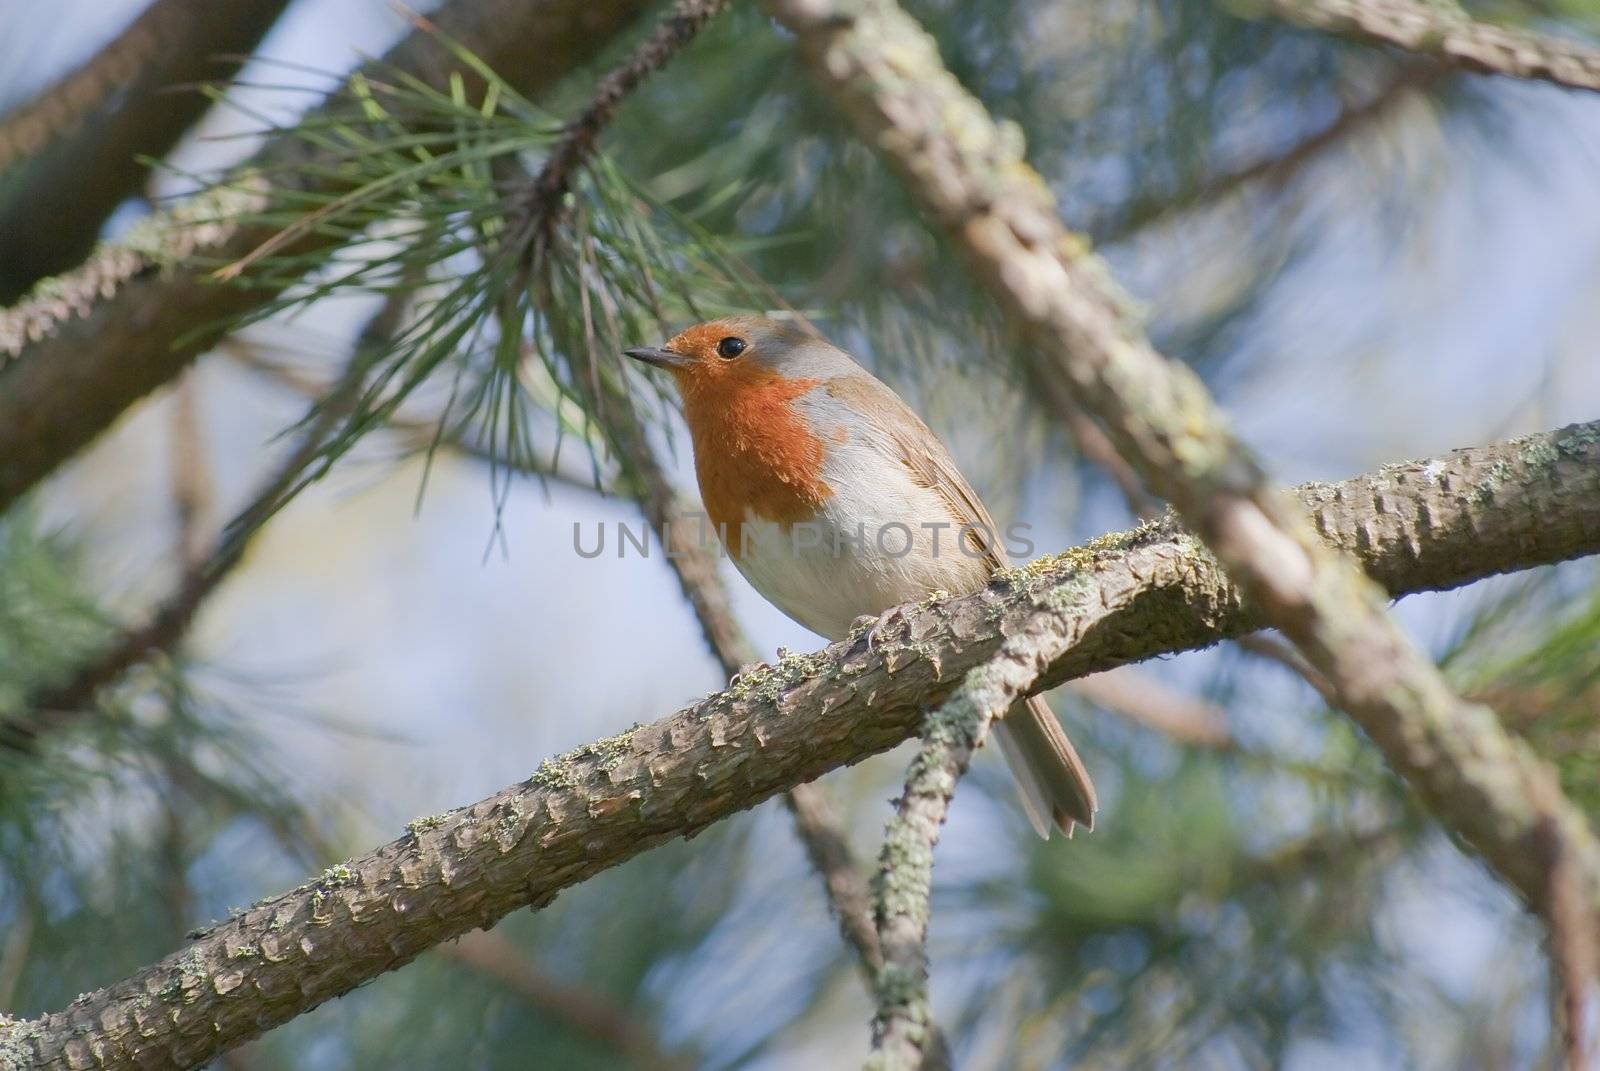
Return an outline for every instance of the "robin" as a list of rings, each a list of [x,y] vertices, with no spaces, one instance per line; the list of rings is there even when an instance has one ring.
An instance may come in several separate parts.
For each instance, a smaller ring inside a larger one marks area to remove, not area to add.
[[[764,597],[801,625],[831,640],[843,639],[864,620],[937,591],[959,594],[979,590],[1007,560],[994,522],[941,443],[900,397],[839,349],[794,323],[736,316],[689,327],[659,348],[628,349],[625,355],[671,372],[681,395],[705,511],[740,572]],[[1054,824],[1070,836],[1076,822],[1092,829],[1098,801],[1089,774],[1042,697],[1032,697],[1015,705],[993,728],[1034,828],[1045,839]]]

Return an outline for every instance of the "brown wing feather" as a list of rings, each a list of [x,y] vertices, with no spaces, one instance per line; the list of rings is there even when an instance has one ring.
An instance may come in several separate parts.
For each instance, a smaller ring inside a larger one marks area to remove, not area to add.
[[[983,561],[993,570],[1007,564],[998,527],[976,493],[960,472],[940,441],[915,413],[887,386],[871,378],[863,376],[829,381],[828,391],[868,417],[887,437],[894,450],[917,484],[938,494],[956,524],[978,526],[989,534],[989,545],[980,547],[974,542],[974,548],[985,552]]]
[[[1031,821],[1041,836],[1047,837],[1052,825],[1070,836],[1076,822],[1092,830],[1098,804],[1096,793],[1087,770],[1041,695],[1018,702],[994,730],[1015,777]],[[998,527],[977,495],[933,433],[887,386],[864,377],[858,379],[829,381],[827,389],[866,416],[882,432],[916,483],[939,494],[957,523],[980,526],[991,535],[984,559],[992,570],[1007,564]]]

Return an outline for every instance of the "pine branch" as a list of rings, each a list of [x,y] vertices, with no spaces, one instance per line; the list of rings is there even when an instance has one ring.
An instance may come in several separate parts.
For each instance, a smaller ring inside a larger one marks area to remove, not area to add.
[[[156,0],[119,35],[84,64],[0,121],[0,247],[7,251],[0,263],[0,307],[16,300],[39,279],[77,265],[91,249],[105,221],[119,204],[138,194],[149,168],[140,158],[162,157],[211,104],[191,83],[230,78],[287,7],[287,0],[244,0],[222,5],[205,0]]]
[[[140,397],[175,376],[192,358],[215,342],[227,323],[272,301],[284,286],[261,283],[247,288],[217,284],[197,261],[234,261],[257,249],[273,232],[218,222],[197,232],[194,220],[224,221],[247,213],[223,211],[203,197],[142,227],[137,243],[105,243],[69,275],[44,281],[19,307],[0,311],[0,511],[88,442]],[[453,0],[432,18],[440,31],[491,66],[522,92],[540,94],[588,60],[646,6],[637,0]],[[462,64],[431,30],[419,28],[365,70],[374,79],[408,75],[443,89]],[[275,136],[239,173],[299,174],[299,186],[285,193],[331,188],[333,167],[323,168],[305,140],[290,131]],[[294,251],[331,247],[333,238],[308,234]],[[324,112],[348,102],[341,90],[324,101]]]
[[[1061,412],[1080,405],[1092,414],[1151,489],[1173,504],[1252,601],[1332,687],[1337,705],[1352,717],[1447,826],[1466,837],[1535,911],[1548,902],[1549,868],[1530,864],[1537,839],[1554,835],[1583,885],[1585,904],[1600,905],[1600,846],[1585,816],[1564,794],[1554,770],[1501,725],[1489,709],[1454,696],[1436,666],[1413,645],[1388,614],[1382,592],[1348,558],[1329,549],[1270,486],[1258,460],[1236,439],[1198,376],[1155,351],[1101,261],[1059,221],[1051,189],[1023,160],[1022,134],[1013,126],[1002,128],[944,67],[935,41],[891,0],[768,0],[767,7],[793,33],[816,80],[851,118],[863,139],[885,155],[925,210],[952,236],[1012,322],[1029,340],[1034,383]]]
[[[1600,47],[1474,20],[1453,0],[1264,0],[1262,7],[1271,14],[1295,24],[1373,44],[1390,46],[1440,61],[1463,70],[1547,82],[1571,88],[1600,91]]]
[[[525,185],[518,201],[525,220],[537,221],[536,231],[546,239],[563,217],[563,202],[578,172],[592,158],[603,130],[610,124],[622,102],[652,74],[661,69],[698,35],[699,31],[727,6],[728,0],[677,0],[671,12],[623,63],[602,77],[586,109],[567,127],[563,137],[544,162],[538,175]]]
[[[737,685],[657,722],[543,763],[530,779],[466,808],[413,823],[407,835],[289,892],[263,901],[154,965],[40,1019],[0,1026],[0,1055],[24,1066],[65,1067],[96,1057],[107,1067],[195,1066],[466,931],[491,925],[511,910],[547,904],[559,891],[676,836],[687,836],[793,786],[895,745],[915,733],[924,711],[947,700],[967,672],[994,659],[1005,643],[1018,656],[1032,643],[1067,643],[1031,686],[1039,691],[1078,676],[1239,636],[1263,624],[1194,538],[1167,520],[999,574],[983,592],[904,608],[870,649],[864,636],[742,676]],[[1600,552],[1600,428],[1599,422],[1384,469],[1337,485],[1311,484],[1297,492],[1316,530],[1335,548],[1354,555],[1393,595],[1458,586],[1490,575]],[[1522,886],[1542,858],[1531,853],[1513,877]]]

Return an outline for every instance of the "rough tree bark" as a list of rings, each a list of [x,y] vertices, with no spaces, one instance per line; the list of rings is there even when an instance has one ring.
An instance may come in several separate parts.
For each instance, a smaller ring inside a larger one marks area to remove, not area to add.
[[[961,678],[1011,643],[1011,653],[1050,643],[1062,651],[1034,682],[1037,689],[1141,659],[1206,646],[1262,625],[1199,542],[1172,522],[1164,520],[1002,573],[981,593],[909,606],[886,625],[870,649],[864,636],[742,676],[736,686],[663,719],[543,763],[529,780],[469,807],[415,821],[400,839],[221,923],[162,961],[41,1019],[0,1025],[0,1065],[64,1068],[191,1067],[415,957],[426,948],[495,921],[513,909],[547,904],[559,891],[676,836],[684,836],[839,766],[892,747],[916,731],[923,710],[948,698]],[[1303,486],[1297,496],[1324,540],[1355,557],[1393,594],[1458,586],[1490,575],[1600,552],[1600,426],[1598,422],[1384,469],[1346,482]]]
[[[244,256],[269,237],[269,231],[218,224],[195,229],[193,219],[213,219],[219,214],[203,200],[143,227],[134,243],[103,245],[69,275],[44,281],[21,305],[0,312],[0,510],[77,451],[143,395],[174,377],[193,357],[215,342],[229,320],[272,299],[275,290],[215,284],[204,269],[180,261],[189,256],[231,260]],[[648,6],[640,0],[453,0],[432,19],[444,34],[480,57],[523,93],[540,94],[589,59]],[[460,65],[433,34],[418,29],[394,47],[370,72],[396,68],[440,87]],[[309,164],[306,142],[288,134],[273,139],[245,166],[294,173],[292,164]]]

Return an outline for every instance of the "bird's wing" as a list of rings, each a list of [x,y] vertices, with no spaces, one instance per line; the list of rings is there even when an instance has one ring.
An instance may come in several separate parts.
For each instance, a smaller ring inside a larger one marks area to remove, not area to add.
[[[985,552],[983,561],[993,570],[1007,564],[999,529],[977,494],[963,476],[942,444],[915,413],[886,385],[864,376],[859,379],[830,382],[827,390],[849,403],[881,432],[889,449],[906,468],[917,485],[933,491],[942,499],[956,524],[976,526],[988,534],[987,546],[981,546],[968,534],[970,545]]]

